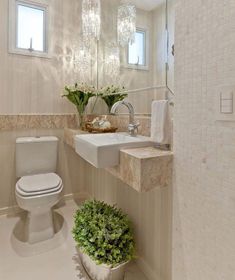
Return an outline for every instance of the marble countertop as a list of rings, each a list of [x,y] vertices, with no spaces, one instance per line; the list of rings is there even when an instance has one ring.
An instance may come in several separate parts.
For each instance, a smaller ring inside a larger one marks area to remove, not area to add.
[[[170,156],[170,158],[173,154],[171,151],[158,149],[159,148],[149,147],[145,147],[141,148],[135,148],[120,150],[123,152],[133,157],[140,159],[149,159],[157,157],[163,157]]]
[[[120,152],[120,162],[119,166],[105,169],[109,172],[114,176],[117,177],[125,183],[133,188],[139,192],[146,192],[152,189],[157,188],[164,187],[168,186],[171,182],[172,178],[172,173],[173,153],[170,151],[161,150],[153,147],[146,147],[142,148],[122,149]],[[64,134],[64,142],[70,146],[75,149],[74,136],[79,134],[83,134],[88,133],[80,130],[69,129],[65,129]]]

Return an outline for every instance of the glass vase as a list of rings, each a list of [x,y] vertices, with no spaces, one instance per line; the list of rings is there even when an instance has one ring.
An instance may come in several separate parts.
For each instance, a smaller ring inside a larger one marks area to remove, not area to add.
[[[83,112],[84,113],[78,112],[78,119],[79,125],[79,129],[85,131],[86,130],[85,121],[86,123],[85,113]]]

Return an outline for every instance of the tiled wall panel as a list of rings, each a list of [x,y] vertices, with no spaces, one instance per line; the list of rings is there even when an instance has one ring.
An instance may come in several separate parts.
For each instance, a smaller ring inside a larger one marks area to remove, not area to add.
[[[173,202],[173,280],[230,280],[235,279],[235,131],[235,122],[222,122],[216,121],[216,98],[219,86],[224,85],[235,86],[235,0],[178,0],[176,12],[176,55],[175,76],[176,92],[174,145],[175,161],[175,171],[173,189],[174,204]]]

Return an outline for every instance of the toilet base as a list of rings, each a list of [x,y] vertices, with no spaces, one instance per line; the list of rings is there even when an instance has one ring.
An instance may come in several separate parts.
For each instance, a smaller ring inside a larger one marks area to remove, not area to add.
[[[52,238],[55,234],[54,227],[52,212],[52,207],[56,205],[60,199],[63,188],[62,181],[60,187],[57,191],[43,194],[39,195],[34,195],[22,196],[19,192],[19,187],[16,183],[16,190],[15,192],[16,196],[16,200],[20,208],[24,209],[28,212],[26,224],[26,230],[27,240],[29,244],[32,244],[44,241]]]
[[[34,244],[40,242],[50,239],[54,236],[54,227],[53,223],[52,210],[50,209],[44,209],[43,211],[39,211],[35,212],[36,211],[30,212],[29,211],[27,219],[28,229],[28,241],[30,244]]]

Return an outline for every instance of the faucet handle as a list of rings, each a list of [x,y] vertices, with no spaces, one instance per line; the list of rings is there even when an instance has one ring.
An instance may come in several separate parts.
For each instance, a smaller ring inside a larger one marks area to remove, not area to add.
[[[128,130],[130,134],[130,135],[134,136],[137,135],[138,131],[138,127],[140,126],[140,123],[138,122],[134,123],[130,123],[128,126]]]
[[[140,122],[138,121],[133,125],[138,129],[139,125],[140,127]]]

